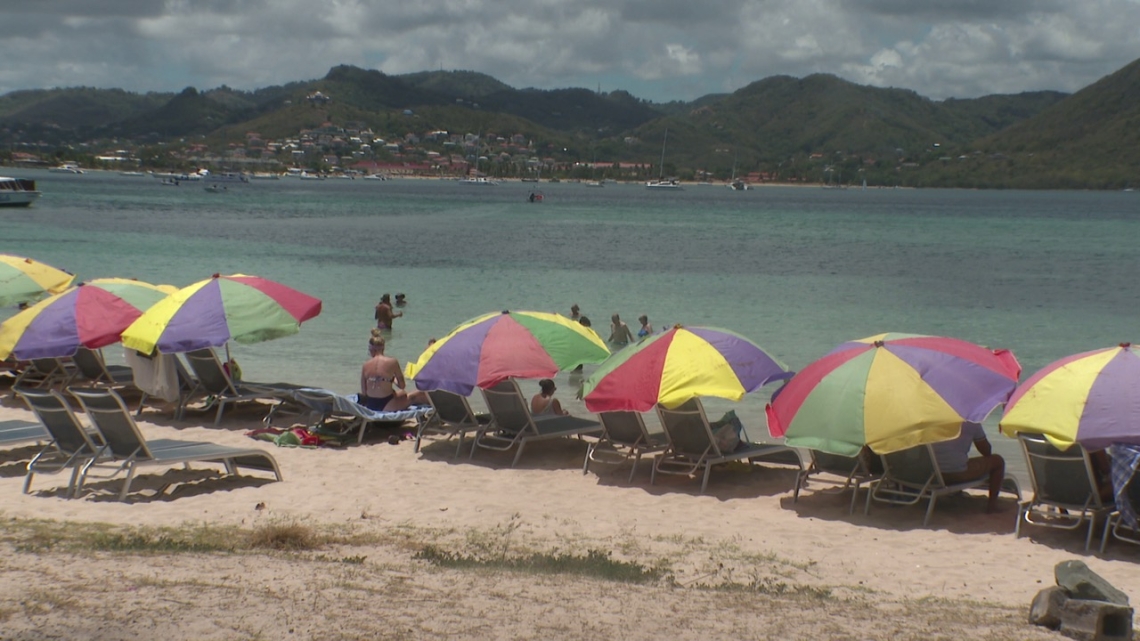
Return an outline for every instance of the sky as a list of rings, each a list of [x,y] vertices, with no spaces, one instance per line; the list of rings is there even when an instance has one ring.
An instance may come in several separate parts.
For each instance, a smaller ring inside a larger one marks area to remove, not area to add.
[[[332,66],[346,64],[394,75],[429,70],[465,70],[483,72],[515,88],[623,90],[653,102],[688,101],[710,93],[728,93],[767,77],[830,73],[859,84],[910,89],[935,100],[1040,90],[1074,92],[1140,58],[1140,0],[376,0],[0,0],[0,95],[16,90],[79,86],[165,92],[226,86],[246,90],[323,77]]]

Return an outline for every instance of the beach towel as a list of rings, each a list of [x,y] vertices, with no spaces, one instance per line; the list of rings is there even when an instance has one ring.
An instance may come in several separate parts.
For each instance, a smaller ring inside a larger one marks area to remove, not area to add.
[[[422,418],[433,411],[430,405],[420,405],[412,406],[404,410],[394,411],[379,411],[370,409],[358,403],[358,394],[342,395],[326,389],[312,388],[305,388],[293,392],[293,398],[305,406],[327,415],[340,414],[377,422],[385,421],[390,422],[402,422],[406,420]]]
[[[1120,514],[1123,521],[1131,528],[1137,528],[1138,517],[1129,496],[1128,486],[1140,464],[1140,446],[1132,445],[1115,444],[1106,449],[1111,459],[1111,473],[1116,507]]]

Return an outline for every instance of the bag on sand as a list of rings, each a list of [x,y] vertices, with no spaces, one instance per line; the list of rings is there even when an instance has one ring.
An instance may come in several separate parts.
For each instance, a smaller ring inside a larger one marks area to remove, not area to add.
[[[743,425],[737,416],[734,410],[728,410],[720,420],[713,422],[710,426],[713,430],[713,434],[715,442],[719,450],[723,453],[729,453],[735,451],[741,443],[741,433],[743,429]]]

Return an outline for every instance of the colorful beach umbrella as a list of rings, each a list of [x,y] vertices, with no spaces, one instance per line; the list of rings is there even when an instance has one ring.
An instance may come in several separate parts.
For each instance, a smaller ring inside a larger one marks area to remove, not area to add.
[[[650,336],[610,357],[583,384],[583,398],[588,410],[595,412],[622,411],[648,412],[658,403],[668,408],[674,408],[695,397],[712,396],[738,401],[746,394],[770,382],[790,378],[793,373],[749,339],[727,330],[707,327],[685,327],[678,325],[662,333]]]
[[[0,325],[0,359],[12,355],[22,360],[73,356],[80,347],[96,349],[118,342],[123,331],[153,305],[175,291],[175,287],[167,285],[158,286],[135,280],[116,278],[103,278],[87,282],[44,300],[20,312]]]
[[[469,396],[475,387],[488,388],[508,378],[537,378],[552,377],[559,371],[573,368],[586,363],[600,363],[609,356],[609,350],[595,331],[558,314],[528,311],[505,311],[486,314],[463,323],[426,349],[416,362],[406,365],[406,376],[414,380],[418,389],[427,390],[440,389]]]
[[[223,345],[230,340],[243,343],[254,343],[298,333],[301,323],[318,315],[322,309],[320,300],[279,283],[261,277],[240,274],[215,276],[178,290],[149,309],[122,333],[122,341],[125,347],[149,354],[156,350],[162,353],[176,353]]]
[[[0,254],[0,307],[37,300],[47,293],[59,293],[67,289],[74,279],[75,275],[28,258],[19,256]]]
[[[854,457],[865,444],[877,453],[884,454],[957,437],[963,421],[980,422],[998,405],[1007,401],[1017,383],[1021,368],[1011,351],[993,350],[955,338],[888,333],[842,344],[827,355],[803,368],[776,394],[767,409],[770,434],[785,438],[785,444]]]
[[[1140,357],[1129,342],[1118,346],[1071,355],[1051,363],[1035,373],[1016,389],[1006,407],[998,428],[1008,436],[1015,437],[1020,433],[1041,434],[1060,449],[1066,449],[1076,442],[1091,450],[1101,449],[1115,443],[1140,444]]]

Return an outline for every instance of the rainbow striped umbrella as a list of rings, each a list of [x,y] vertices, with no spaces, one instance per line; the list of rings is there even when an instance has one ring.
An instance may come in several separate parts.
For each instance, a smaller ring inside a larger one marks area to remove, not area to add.
[[[1051,363],[1034,374],[1015,390],[1007,405],[999,426],[1002,433],[1015,438],[1019,433],[1041,434],[1062,450],[1076,442],[1091,450],[1101,449],[1115,443],[1140,444],[1140,357],[1129,342],[1118,346],[1071,355]]]
[[[276,282],[260,277],[240,274],[215,276],[178,290],[149,309],[122,333],[122,341],[125,347],[149,354],[156,350],[162,353],[176,353],[223,345],[230,340],[245,343],[254,343],[298,333],[301,323],[318,315],[322,309],[320,300]]]
[[[67,289],[74,279],[75,275],[28,258],[11,255],[0,254],[0,307],[37,300],[46,293],[59,293]]]
[[[505,311],[486,314],[463,323],[426,349],[416,362],[407,364],[405,375],[414,380],[418,389],[426,390],[440,389],[470,396],[475,387],[488,388],[508,378],[537,378],[552,377],[559,371],[605,360],[609,352],[604,342],[594,330],[557,314],[531,311]]]
[[[738,401],[746,394],[770,382],[789,378],[793,374],[752,341],[728,330],[704,327],[683,327],[678,325],[662,333],[647,338],[607,359],[586,381],[583,388],[583,396],[587,409],[594,412],[621,411],[648,412],[658,403],[668,408],[676,407],[695,397],[712,396]]]
[[[845,343],[800,371],[775,395],[767,410],[770,434],[785,438],[786,444],[853,457],[865,445],[882,455],[923,444],[956,438],[964,421],[980,422],[1014,391],[1021,368],[1011,351],[993,350],[954,338],[887,333]]]
[[[158,286],[135,280],[115,278],[93,280],[41,301],[0,324],[0,359],[12,355],[21,360],[73,356],[80,347],[96,349],[119,341],[121,333],[145,311],[174,291],[175,287],[167,285]]]

